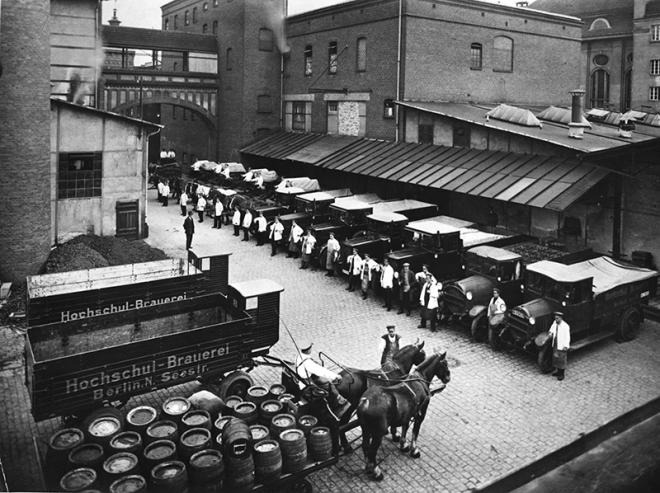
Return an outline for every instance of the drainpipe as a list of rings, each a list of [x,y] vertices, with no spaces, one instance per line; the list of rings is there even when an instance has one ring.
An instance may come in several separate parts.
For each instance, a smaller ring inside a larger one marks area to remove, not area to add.
[[[399,0],[398,23],[397,57],[396,93],[396,100],[400,100],[401,76],[401,64],[402,42],[402,6],[403,0]],[[400,128],[399,130],[400,122],[400,107],[397,103],[395,110],[395,141],[398,142],[399,140]]]

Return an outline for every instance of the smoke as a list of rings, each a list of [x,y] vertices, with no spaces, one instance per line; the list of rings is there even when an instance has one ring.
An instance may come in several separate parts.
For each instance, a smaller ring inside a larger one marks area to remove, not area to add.
[[[265,18],[267,27],[273,31],[274,41],[281,54],[285,54],[289,52],[290,48],[287,42],[285,26],[286,13],[282,7],[283,2],[277,0],[273,1],[267,1],[263,3]]]
[[[97,90],[97,82],[102,76],[102,72],[105,56],[100,38],[98,39],[94,50],[81,53],[75,52],[77,56],[71,57],[68,61],[71,66],[66,69],[65,81],[55,85],[51,91],[54,96],[59,97],[66,97],[67,101],[77,104],[82,104],[93,105],[95,94],[97,100],[102,97],[102,94],[96,94]],[[84,69],[73,68],[81,65],[88,67]]]

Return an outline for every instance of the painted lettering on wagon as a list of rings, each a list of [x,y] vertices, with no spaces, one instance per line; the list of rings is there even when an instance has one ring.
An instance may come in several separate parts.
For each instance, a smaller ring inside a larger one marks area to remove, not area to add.
[[[65,381],[65,394],[91,391],[93,400],[111,399],[127,393],[134,393],[164,384],[172,385],[204,374],[208,369],[209,364],[212,360],[230,355],[229,342],[217,347],[198,351],[182,355],[171,355],[139,364],[134,364],[115,371],[100,371],[88,376],[70,378]]]
[[[98,316],[112,314],[127,311],[134,309],[140,309],[170,303],[187,300],[187,293],[185,292],[181,295],[148,300],[138,299],[134,301],[126,301],[125,303],[117,304],[112,303],[108,306],[94,309],[90,307],[82,311],[71,311],[69,310],[61,312],[61,322],[68,322]]]

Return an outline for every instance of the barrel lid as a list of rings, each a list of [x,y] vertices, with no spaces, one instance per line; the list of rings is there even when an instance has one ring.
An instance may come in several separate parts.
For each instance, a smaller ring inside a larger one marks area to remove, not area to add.
[[[311,415],[305,415],[299,418],[299,422],[301,425],[308,426],[312,426],[317,424],[319,420],[315,417]]]
[[[119,449],[125,448],[129,448],[136,444],[141,442],[141,438],[140,434],[134,431],[125,431],[118,434],[111,439],[110,443],[111,447]]]
[[[222,430],[231,420],[236,418],[229,416],[221,416],[215,421],[214,425],[216,429]]]
[[[256,404],[255,404],[251,402],[239,402],[234,409],[234,410],[241,413],[247,413],[251,412],[256,411]]]
[[[168,440],[158,440],[148,445],[144,452],[145,457],[156,460],[165,458],[170,456],[176,449],[176,445],[172,441]]]
[[[255,451],[260,452],[269,452],[271,451],[279,448],[279,444],[275,441],[266,439],[268,440],[263,440],[256,444],[254,446]]]
[[[65,491],[78,491],[93,484],[97,478],[97,474],[92,468],[77,468],[65,474],[60,481],[60,487]]]
[[[170,415],[179,415],[184,414],[189,411],[191,406],[190,402],[187,398],[181,397],[173,397],[166,400],[162,405],[163,411]]]
[[[259,397],[264,396],[268,394],[268,389],[262,386],[253,386],[248,389],[248,395]]]
[[[189,446],[197,446],[204,443],[210,439],[210,431],[204,428],[193,428],[183,433],[181,438],[181,442]]]
[[[189,425],[196,425],[205,423],[210,420],[210,416],[208,411],[202,410],[191,410],[186,413],[182,418],[183,422]]]
[[[278,398],[278,400],[282,401],[287,400],[293,400],[294,398],[293,394],[287,393],[282,393]]]
[[[243,399],[237,396],[231,396],[226,399],[225,404],[228,407],[234,409],[239,403],[243,402]]]
[[[254,425],[249,428],[253,441],[257,441],[261,440],[269,435],[269,431],[267,427],[262,425]]]
[[[150,406],[139,406],[132,409],[127,415],[127,419],[131,424],[138,425],[146,425],[150,423],[156,419],[158,413],[156,409]]]
[[[154,437],[165,437],[171,435],[177,431],[177,426],[174,422],[167,420],[161,420],[150,425],[147,429],[147,435]]]
[[[158,479],[168,479],[173,478],[180,475],[185,469],[185,463],[178,461],[168,461],[154,466],[151,472],[152,477]]]
[[[121,452],[113,455],[106,460],[103,465],[103,469],[108,473],[115,474],[125,472],[133,468],[138,462],[138,458],[134,454],[126,452]]]
[[[284,431],[280,433],[280,439],[284,441],[295,441],[300,439],[304,437],[304,434],[302,430],[296,429],[290,429]]]
[[[311,429],[310,433],[316,435],[322,435],[329,434],[329,429],[326,427],[325,427],[319,426],[321,427],[316,427]]]
[[[211,449],[206,449],[201,451],[197,452],[191,456],[190,461],[191,466],[202,468],[213,467],[222,463],[223,459],[220,451]]]
[[[107,437],[112,435],[116,433],[121,429],[121,425],[120,421],[116,418],[109,416],[105,416],[96,419],[90,424],[88,430],[91,435],[97,437]]]
[[[288,414],[278,414],[272,418],[272,424],[273,424],[277,426],[289,426],[293,424],[295,424],[295,419],[292,415]]]
[[[51,447],[58,449],[69,449],[74,447],[83,441],[84,441],[84,435],[81,429],[75,428],[68,428],[60,430],[51,436],[50,443]]]
[[[139,475],[129,475],[118,479],[110,485],[110,493],[133,493],[142,490],[146,487],[146,479]]]
[[[282,409],[284,407],[283,406],[282,402],[275,400],[267,400],[262,403],[260,407],[265,411],[270,412],[277,412],[277,411]]]
[[[273,395],[278,395],[278,396],[284,393],[286,389],[284,385],[280,384],[274,384],[270,386],[270,393]]]
[[[85,462],[87,463],[96,460],[104,454],[103,446],[95,443],[84,443],[74,448],[69,454],[69,461],[73,463],[80,463]]]

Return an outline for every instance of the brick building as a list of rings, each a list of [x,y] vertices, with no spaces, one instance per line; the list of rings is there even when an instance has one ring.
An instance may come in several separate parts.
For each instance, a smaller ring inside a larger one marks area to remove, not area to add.
[[[631,109],[654,114],[660,110],[660,2],[653,0],[586,0],[582,1],[560,0],[535,0],[530,8],[580,17],[584,23],[582,31],[582,81],[587,90],[586,108],[601,108],[614,111],[623,112]]]

